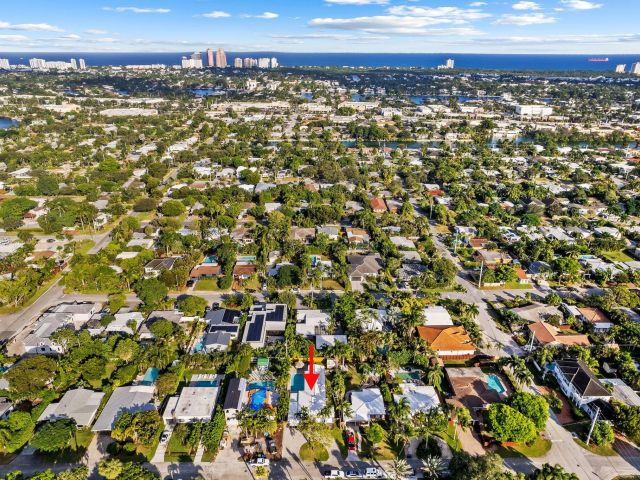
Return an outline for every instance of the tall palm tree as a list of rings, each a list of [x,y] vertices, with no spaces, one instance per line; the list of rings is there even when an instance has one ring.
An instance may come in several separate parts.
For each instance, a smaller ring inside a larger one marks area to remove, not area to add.
[[[498,363],[504,368],[509,368],[516,382],[521,386],[528,386],[532,384],[533,380],[533,376],[528,368],[524,359],[523,358],[512,355],[513,356],[501,358]]]
[[[430,455],[422,460],[421,472],[422,471],[425,479],[436,480],[440,478],[442,474],[444,469],[444,465],[440,457],[434,455]]]
[[[432,368],[427,372],[427,383],[432,386],[437,390],[441,390],[442,382],[444,377],[444,373],[442,367],[436,366]]]
[[[393,461],[389,472],[393,480],[402,480],[411,474],[412,470],[407,461],[404,459],[397,457]]]

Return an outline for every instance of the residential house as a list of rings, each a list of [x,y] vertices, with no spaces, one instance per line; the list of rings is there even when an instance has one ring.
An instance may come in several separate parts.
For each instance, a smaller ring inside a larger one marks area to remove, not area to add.
[[[249,312],[249,317],[245,325],[242,342],[250,345],[254,348],[260,348],[265,346],[269,337],[281,337],[284,333],[286,326],[288,310],[286,304],[265,304],[253,305]]]
[[[419,337],[425,341],[437,354],[442,360],[460,360],[473,358],[476,354],[477,348],[466,331],[463,326],[418,326],[417,330]]]
[[[364,423],[369,424],[371,421],[383,419],[386,415],[386,411],[383,398],[379,388],[366,388],[361,390],[348,392],[348,397],[352,407],[352,413],[350,417],[346,419],[347,422],[360,424]]]
[[[578,307],[577,309],[579,313],[578,319],[591,325],[596,333],[606,332],[612,328],[614,324],[604,312],[598,308],[582,307]]]
[[[494,266],[511,264],[513,260],[509,254],[500,251],[496,251],[480,249],[475,252],[474,259],[477,262],[482,263],[486,266]]]
[[[557,380],[562,391],[568,397],[579,407],[585,411],[593,419],[597,412],[599,402],[609,402],[612,396],[611,394],[583,361],[578,359],[556,360],[551,366],[550,370]]]
[[[308,338],[312,338],[319,334],[324,334],[331,320],[331,316],[327,313],[320,310],[297,310],[296,334],[304,336]]]
[[[288,419],[288,424],[294,427],[298,425],[299,421],[297,414],[304,408],[319,421],[328,424],[334,422],[334,416],[333,412],[326,416],[322,416],[321,413],[325,408],[326,404],[326,379],[325,370],[322,365],[315,365],[314,370],[319,376],[314,388],[310,389],[307,383],[303,380],[300,382],[292,382],[292,386],[290,394],[290,403]],[[302,370],[306,371],[308,367],[304,367],[301,371],[292,370],[292,376],[303,376]]]
[[[483,417],[483,411],[493,404],[502,402],[506,396],[507,391],[505,386],[496,374],[491,377],[487,374],[479,367],[461,367],[457,368],[445,368],[445,373],[454,394],[446,402],[455,407],[464,407],[468,409],[472,415],[474,422],[481,422]]]
[[[373,212],[378,214],[387,212],[388,211],[386,203],[382,198],[377,197],[373,197],[370,201],[370,206]]]
[[[309,244],[315,239],[316,233],[315,228],[311,228],[291,227],[290,232],[290,239],[294,241],[298,241],[305,244]]]
[[[439,306],[431,305],[424,308],[423,311],[423,315],[424,319],[423,324],[425,326],[453,326],[453,322],[451,316],[445,307]]]
[[[393,395],[394,401],[395,403],[399,403],[402,399],[406,399],[410,407],[411,415],[420,412],[427,412],[441,405],[440,399],[434,387],[429,385],[420,385],[413,383],[403,383],[399,385],[399,387],[402,393]]]
[[[382,268],[382,261],[379,255],[375,254],[371,254],[367,255],[351,255],[347,256],[347,274],[351,282],[363,282],[368,278],[377,276]]]
[[[344,230],[349,244],[357,245],[361,245],[366,244],[370,242],[370,237],[367,231],[359,228],[348,227]]]
[[[241,312],[229,309],[219,309],[217,310],[209,310],[205,315],[204,320],[208,322],[204,334],[200,342],[199,346],[201,350],[207,353],[218,351],[226,351],[231,343],[238,338],[239,334]]]
[[[234,427],[238,426],[238,420],[237,415],[244,407],[247,394],[247,380],[243,378],[232,378],[229,382],[226,395],[223,406],[223,411],[225,415],[226,425],[230,427]]]
[[[92,432],[110,432],[121,414],[126,412],[130,413],[134,413],[156,409],[153,399],[155,391],[155,386],[151,385],[128,385],[130,386],[117,387],[110,396],[100,415],[92,428]]]
[[[119,312],[114,315],[114,320],[106,326],[105,331],[107,333],[124,333],[132,336],[140,327],[144,319],[143,315],[139,312]]]
[[[97,413],[105,393],[101,392],[97,392],[83,388],[80,388],[67,391],[59,401],[48,405],[38,419],[39,422],[46,421],[53,421],[61,419],[73,419],[78,427],[85,427],[90,426],[93,422]]]
[[[173,257],[169,257],[151,260],[144,266],[145,277],[150,278],[154,277],[158,277],[164,270],[171,270],[176,262],[180,257],[175,256]]]
[[[213,415],[219,393],[221,383],[223,379],[223,375],[210,374],[197,374],[192,376],[187,386],[183,387],[180,392],[179,396],[170,398],[162,418],[171,418],[174,423],[182,423],[205,422],[209,421]]]
[[[559,345],[570,346],[579,345],[586,346],[590,345],[589,339],[586,335],[573,333],[564,333],[554,326],[543,321],[535,321],[527,326],[532,335],[531,349],[535,346],[555,346]]]

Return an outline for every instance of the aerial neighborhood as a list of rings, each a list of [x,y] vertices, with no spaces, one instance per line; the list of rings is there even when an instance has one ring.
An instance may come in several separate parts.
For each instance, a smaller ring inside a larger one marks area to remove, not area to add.
[[[0,475],[7,479],[299,478],[604,479],[638,478],[640,454],[640,92],[638,79],[616,76],[571,76],[408,69],[292,68],[204,70],[138,67],[95,67],[52,74],[12,71],[0,76],[0,116],[16,120],[0,133]]]

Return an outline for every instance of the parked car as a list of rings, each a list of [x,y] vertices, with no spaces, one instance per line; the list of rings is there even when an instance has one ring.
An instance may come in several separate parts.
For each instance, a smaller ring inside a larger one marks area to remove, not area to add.
[[[170,437],[170,433],[168,432],[163,432],[160,438],[160,444],[166,444]]]
[[[277,447],[276,443],[272,438],[268,438],[266,441],[266,443],[267,451],[271,454],[273,454],[277,452]]]
[[[386,478],[384,471],[376,467],[367,467],[364,472],[363,478],[368,479],[381,479]]]
[[[323,471],[322,476],[326,479],[330,479],[345,478],[345,474],[342,470],[334,469],[330,469],[332,470],[327,470]]]
[[[349,451],[356,451],[356,439],[355,434],[353,431],[349,430],[347,433],[347,444]]]
[[[358,470],[350,469],[352,470],[347,470],[345,473],[345,478],[359,479],[362,478],[362,473]]]
[[[270,461],[266,458],[265,458],[261,456],[249,460],[248,465],[253,467],[256,466],[269,466]]]

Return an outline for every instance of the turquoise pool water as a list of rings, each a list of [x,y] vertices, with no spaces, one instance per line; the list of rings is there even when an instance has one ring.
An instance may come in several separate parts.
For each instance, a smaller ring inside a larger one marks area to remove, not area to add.
[[[203,261],[204,264],[214,264],[218,262],[217,257],[213,255],[209,255],[208,257],[207,255]]]
[[[216,380],[198,380],[196,381],[191,382],[192,387],[193,386],[202,387],[214,387],[218,386],[218,381]]]
[[[196,343],[194,346],[194,353],[199,353],[203,351],[204,349],[204,334]]]
[[[271,381],[260,381],[258,382],[253,382],[248,385],[247,388],[248,391],[256,389],[273,389],[275,384]]]
[[[255,391],[251,396],[249,404],[249,408],[252,410],[258,410],[262,409],[265,405],[267,394],[268,389],[262,388]]]
[[[491,389],[503,395],[506,391],[506,389],[499,378],[499,377],[493,374],[489,374],[488,376],[487,383],[490,389]]]
[[[303,391],[305,387],[305,382],[303,374],[297,373],[292,376],[291,383],[291,392],[295,393],[301,391]]]
[[[401,380],[420,380],[421,378],[420,372],[416,371],[411,371],[413,372],[401,372],[396,375],[396,379],[397,378]]]
[[[145,373],[141,383],[145,385],[153,385],[156,381],[159,375],[160,371],[158,368],[149,368]]]

